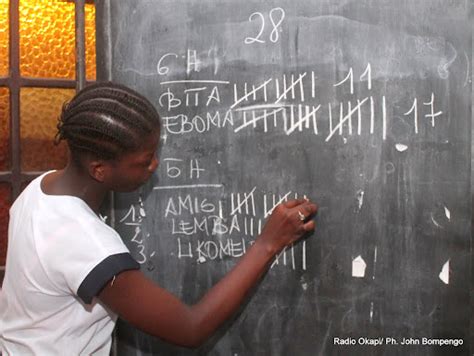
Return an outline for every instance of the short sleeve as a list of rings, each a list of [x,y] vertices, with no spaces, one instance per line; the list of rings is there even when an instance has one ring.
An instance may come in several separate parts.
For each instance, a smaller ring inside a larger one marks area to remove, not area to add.
[[[122,271],[139,268],[139,265],[133,258],[117,232],[99,219],[84,203],[69,199],[60,202],[62,204],[49,209],[41,209],[41,214],[35,215],[35,243],[43,269],[58,295],[70,294],[78,296],[85,304],[90,304],[93,297],[97,295],[109,280]]]
[[[77,294],[83,301],[86,304],[91,304],[93,297],[97,296],[103,288],[107,282],[120,273],[127,270],[139,269],[140,266],[129,253],[121,253],[119,254],[111,255],[106,258],[96,266],[94,268],[86,277],[79,287]]]

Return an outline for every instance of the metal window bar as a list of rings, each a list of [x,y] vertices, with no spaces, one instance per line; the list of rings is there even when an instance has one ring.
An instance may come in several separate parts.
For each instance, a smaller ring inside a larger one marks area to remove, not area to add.
[[[8,86],[10,90],[10,125],[11,173],[12,201],[18,196],[21,190],[21,171],[20,148],[20,120],[19,122],[20,101],[19,97],[20,91],[19,47],[19,0],[10,0],[9,9],[9,48],[10,52],[9,57],[9,81]]]
[[[84,88],[86,82],[85,65],[85,7],[85,0],[75,0],[75,42],[76,46],[75,50],[76,56],[76,92]]]

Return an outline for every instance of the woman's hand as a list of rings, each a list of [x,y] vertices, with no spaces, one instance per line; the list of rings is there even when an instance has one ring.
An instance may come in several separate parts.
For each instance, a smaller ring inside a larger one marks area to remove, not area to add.
[[[279,252],[286,246],[291,244],[300,238],[305,234],[314,230],[316,224],[311,219],[317,211],[317,206],[313,203],[306,199],[300,199],[298,200],[291,200],[278,205],[274,209],[270,217],[264,227],[262,232],[257,241],[265,244],[266,248],[275,254]]]
[[[106,285],[99,295],[101,301],[127,321],[144,331],[176,344],[189,347],[197,347],[213,333],[215,329],[235,312],[248,292],[252,288],[267,269],[275,254],[307,233],[313,230],[315,226],[314,221],[310,220],[317,210],[316,205],[306,200],[292,200],[279,205],[274,210],[257,241],[240,260],[238,264],[196,304],[192,306],[187,306],[174,296],[145,277],[142,272],[136,270],[124,271]]]

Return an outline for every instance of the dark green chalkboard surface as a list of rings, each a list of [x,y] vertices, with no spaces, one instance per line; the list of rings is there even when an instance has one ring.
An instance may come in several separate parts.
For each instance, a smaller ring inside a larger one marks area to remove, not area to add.
[[[275,204],[286,199],[307,196],[319,204],[316,233],[281,253],[239,313],[199,350],[176,348],[120,322],[117,334],[118,355],[469,355],[471,202],[470,197],[471,125],[471,41],[470,2],[461,0],[298,0],[247,1],[227,0],[97,0],[99,78],[125,83],[146,95],[158,109],[163,118],[161,165],[152,180],[137,193],[116,195],[114,224],[148,276],[190,304],[222,277],[253,242]]]

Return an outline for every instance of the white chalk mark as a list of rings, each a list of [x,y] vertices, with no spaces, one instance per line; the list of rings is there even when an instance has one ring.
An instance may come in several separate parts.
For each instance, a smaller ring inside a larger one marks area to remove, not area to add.
[[[377,250],[378,252],[377,245],[374,250],[374,256],[373,269],[373,273],[372,278],[374,281],[375,277],[375,273],[377,260]]]
[[[339,120],[340,122],[343,121],[344,117],[344,108],[343,110],[344,105],[343,102],[340,102],[339,109]],[[342,135],[343,133],[343,125],[340,125],[339,128],[339,135]],[[351,118],[348,119],[351,120]]]
[[[306,241],[303,241],[303,245],[302,249],[303,247],[302,258],[302,269],[305,270],[306,270]]]
[[[291,84],[292,82],[291,88],[291,92],[292,98],[294,101],[295,97],[295,87],[297,82],[295,82],[294,78],[294,74],[291,74]],[[300,83],[302,82],[300,81],[299,81]],[[295,83],[294,85],[292,84]]]
[[[430,114],[425,114],[426,119],[427,118],[430,118],[431,120],[432,127],[435,127],[435,118],[439,116],[443,113],[442,111],[434,112],[434,93],[432,93],[431,96],[431,100],[428,102],[423,102],[423,105],[428,106],[430,106]]]
[[[299,82],[300,90],[300,96],[301,98],[300,97],[301,102],[304,102],[304,91],[303,82],[301,81]]]
[[[434,219],[433,212],[431,215],[431,219],[435,226],[439,227],[437,228],[442,228],[442,226]]]
[[[417,98],[415,98],[412,106],[408,111],[404,113],[405,116],[410,115],[413,111],[414,115],[413,118],[414,122],[415,134],[418,134],[418,111]]]
[[[219,57],[217,55],[213,55],[214,63],[214,75],[218,75],[217,74],[219,70],[221,61]],[[208,55],[210,56],[212,55],[212,51],[214,51],[214,54],[216,54],[218,50],[216,45],[214,45],[213,48],[212,48],[208,51]]]
[[[136,221],[136,213],[135,208],[132,204],[130,208],[128,211],[125,215],[119,222],[121,223],[124,222],[131,214],[131,221],[134,222]]]
[[[403,144],[397,144],[395,145],[396,149],[400,152],[403,152],[407,150],[408,148],[408,146]]]
[[[370,311],[370,320],[371,324],[373,320],[373,314],[374,304],[375,303],[371,302]]]
[[[382,96],[382,117],[383,135],[383,140],[387,139],[386,138],[387,126],[386,105],[386,100],[385,96]]]
[[[358,111],[358,121],[357,119],[358,125],[357,133],[360,137],[361,133],[362,127],[361,121],[362,123],[362,113],[360,109],[360,100],[358,99],[359,110]]]
[[[197,92],[202,91],[208,88],[206,87],[194,87],[196,88],[192,88],[184,89],[183,91],[184,93],[193,92]]]
[[[256,100],[257,98],[256,94],[256,90],[254,89],[256,89],[255,85],[252,85],[253,96],[253,100]]]
[[[444,208],[445,212],[445,214],[448,220],[450,221],[451,219],[451,214],[449,209],[445,206]]]
[[[243,198],[241,201],[240,194],[241,193],[237,193],[237,203],[234,203],[234,198],[235,194],[232,194],[232,208],[231,215],[234,215],[242,212],[242,207],[245,207],[247,215],[248,213],[249,215],[249,202],[251,205],[251,211],[255,217],[255,213],[256,209],[255,206],[254,193],[256,189],[256,187],[255,187],[248,193],[243,193]],[[253,229],[253,219],[251,220],[252,226],[252,231]],[[253,230],[252,233],[253,235]]]
[[[348,122],[348,125],[349,135],[352,135],[352,120],[351,118]],[[351,106],[352,108],[351,102],[348,102],[347,105],[348,107],[348,111],[350,112],[351,110]],[[359,108],[360,110],[360,105]],[[359,109],[358,111],[360,111]]]
[[[209,80],[179,80],[175,81],[165,81],[160,83],[160,85],[165,85],[181,83],[201,83],[216,84],[230,84],[230,82],[229,81]]]
[[[268,132],[268,124],[266,119],[263,121],[264,125],[264,132]],[[264,110],[264,111],[263,115],[267,115],[267,110]],[[276,114],[275,113],[274,114],[273,113],[274,119]]]
[[[252,115],[253,119],[252,118],[253,127],[256,128],[257,126],[257,122],[256,117],[257,119],[256,112],[254,111],[252,111]],[[267,117],[267,113],[265,110],[262,116],[266,118]]]
[[[304,291],[306,291],[308,287],[308,284],[306,283],[304,283],[301,285]]]
[[[443,266],[441,272],[439,273],[439,277],[443,283],[448,284],[449,284],[450,265],[450,260],[448,260]]]
[[[352,67],[351,67],[346,77],[339,82],[333,85],[335,87],[336,87],[343,84],[345,81],[349,80],[350,84],[350,93],[352,94],[354,93],[353,78],[353,71]]]
[[[264,201],[264,211],[266,211],[264,215],[264,218],[266,218],[271,215],[272,212],[275,207],[283,202],[288,200],[288,197],[291,193],[291,191],[287,193],[277,201],[273,200],[273,207],[269,210],[267,211],[266,205],[266,201]]]
[[[361,256],[359,254],[359,256],[355,258],[352,262],[352,276],[354,277],[361,278],[365,277],[365,271],[367,266],[365,262]]]
[[[206,261],[205,257],[201,255],[197,260],[197,262],[201,263],[205,263]]]
[[[355,112],[360,109],[360,106],[365,103],[368,99],[369,98],[366,98],[361,101],[345,115],[334,128],[329,131],[331,131],[329,135],[327,137],[325,141],[327,143],[336,132],[337,130],[341,131],[343,126],[345,122],[349,120],[354,113]]]
[[[163,186],[157,186],[153,187],[154,190],[158,190],[177,189],[184,189],[203,188],[222,188],[224,184],[192,184],[188,185],[183,185]]]
[[[367,86],[368,90],[371,90],[372,84],[372,78],[371,73],[372,73],[371,69],[371,65],[372,64],[368,63],[366,68],[362,75],[360,76],[360,80],[363,80],[363,77],[366,76],[367,78]]]
[[[295,120],[294,115],[294,109],[293,111],[294,106],[292,104],[290,107],[290,119],[291,125],[293,125]],[[287,124],[286,126],[287,121],[285,121],[285,130],[287,126]]]
[[[167,132],[166,130],[161,130],[165,132],[162,134],[163,143],[165,144],[167,141],[168,137]]]
[[[246,94],[239,99],[237,100],[235,100],[234,104],[229,108],[232,109],[236,106],[241,102],[248,99],[248,97],[255,94],[256,92],[257,91],[264,87],[270,82],[274,79],[271,78],[267,80],[262,84],[251,91],[250,92],[246,92]],[[275,103],[276,105],[276,102]]]
[[[364,194],[366,193],[362,190],[358,190],[357,192],[358,208],[359,212],[363,204],[364,198]]]
[[[372,95],[370,98],[370,134],[373,134],[374,132],[374,114],[375,116],[374,107],[374,101]],[[358,99],[358,103],[360,102]]]
[[[248,121],[244,120],[244,122],[241,126],[237,127],[234,131],[236,133],[245,128],[251,125],[255,127],[257,122],[277,113],[278,112],[283,111],[284,113],[284,108],[279,108],[277,109],[269,112],[265,111],[263,115],[256,117],[254,116],[251,120]],[[246,111],[244,111],[245,115]],[[255,112],[253,112],[254,114],[255,115]]]
[[[466,77],[464,82],[463,87],[466,87],[470,81],[470,63],[469,58],[466,52],[464,52],[464,56],[466,61]]]
[[[328,103],[329,125],[329,129],[331,133],[333,130],[332,112],[332,110],[331,103]]]
[[[272,104],[260,104],[256,105],[253,105],[236,108],[235,111],[252,111],[256,110],[273,109],[280,109],[285,107],[289,107],[291,105],[276,104],[278,105]]]
[[[308,125],[309,121],[309,117],[314,116],[321,106],[319,104],[315,109],[313,106],[313,110],[309,112],[307,112],[305,116],[301,118],[302,114],[301,109],[301,105],[300,108],[299,114],[300,118],[294,124],[292,119],[292,124],[290,128],[286,130],[286,134],[289,135],[293,132],[299,127],[301,128],[302,124],[306,122],[306,128]]]
[[[199,72],[200,70],[200,64],[202,64],[202,61],[198,59],[197,52],[196,50],[192,50],[188,49],[187,54],[187,68],[186,72],[188,76],[191,72],[192,71]]]
[[[295,82],[293,77],[292,82],[290,86],[288,87],[285,86],[287,85],[284,85],[285,89],[283,93],[280,96],[274,103],[275,104],[279,103],[281,100],[285,98],[286,100],[286,94],[290,91],[292,91],[292,96],[294,100],[294,90],[295,86],[302,82],[303,78],[305,77],[307,73],[306,72],[304,73],[299,75],[298,79]],[[284,75],[284,84],[286,84],[286,78]]]
[[[222,202],[220,199],[219,204],[219,216],[222,221],[223,218],[223,209]]]

